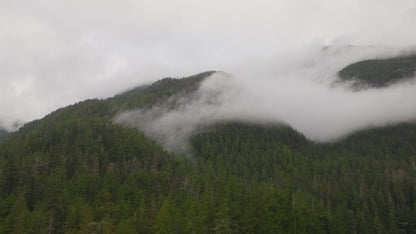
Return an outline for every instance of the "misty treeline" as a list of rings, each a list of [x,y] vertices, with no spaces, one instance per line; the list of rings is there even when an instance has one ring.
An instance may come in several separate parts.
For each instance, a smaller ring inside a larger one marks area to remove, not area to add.
[[[403,56],[395,58],[385,59],[373,59],[361,61],[350,65],[341,70],[338,74],[343,81],[352,80],[358,82],[357,86],[362,85],[372,87],[385,87],[389,85],[404,79],[414,78],[416,70],[416,55],[412,54],[414,55]]]
[[[190,143],[192,151],[190,155],[176,155],[168,152],[138,130],[125,128],[112,122],[113,116],[123,109],[150,106],[158,103],[176,94],[195,90],[199,81],[209,73],[185,79],[165,79],[150,86],[135,89],[107,100],[89,100],[55,111],[43,119],[27,124],[0,146],[0,233],[251,233],[414,233],[416,229],[416,123],[409,123],[358,132],[337,143],[327,144],[316,144],[288,126],[257,125],[234,122],[218,123],[193,136]]]

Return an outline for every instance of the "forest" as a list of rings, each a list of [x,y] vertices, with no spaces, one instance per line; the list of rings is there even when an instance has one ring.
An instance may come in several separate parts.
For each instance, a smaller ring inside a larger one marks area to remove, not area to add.
[[[362,86],[362,85],[371,87],[375,88],[386,87],[401,80],[408,79],[414,77],[416,70],[416,55],[412,55],[404,56],[394,58],[384,59],[371,59],[358,62],[352,64],[339,71],[338,74],[342,81],[347,81],[349,80],[357,82],[356,87]]]
[[[0,142],[2,142],[6,140],[9,135],[9,132],[7,130],[3,129],[0,128]]]
[[[108,99],[101,100],[97,99],[87,100],[55,111],[41,119],[26,124],[0,144],[0,233],[288,233],[416,233],[416,122],[411,122],[357,132],[337,142],[322,144],[313,142],[289,126],[283,125],[266,125],[238,122],[218,122],[191,137],[191,154],[187,157],[168,152],[138,129],[129,129],[113,122],[114,116],[122,110],[148,107],[168,100],[172,95],[196,91],[202,80],[214,72],[207,72],[183,79],[165,78],[150,85],[136,88]]]

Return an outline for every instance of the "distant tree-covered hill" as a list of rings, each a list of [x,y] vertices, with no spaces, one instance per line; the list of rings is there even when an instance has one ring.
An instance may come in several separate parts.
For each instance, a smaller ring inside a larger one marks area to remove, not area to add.
[[[127,129],[112,122],[113,117],[122,110],[151,106],[168,101],[171,96],[196,91],[201,80],[213,73],[209,72],[182,79],[167,78],[148,86],[140,87],[106,100],[87,100],[55,111],[41,119],[27,124],[0,145],[0,233],[227,233],[415,233],[416,226],[416,123],[409,123],[358,132],[339,142],[328,144],[316,144],[286,125],[263,125],[238,122],[224,122],[215,124],[192,136],[191,141],[192,157],[182,158],[165,151],[162,147],[146,137],[139,129]]]
[[[415,76],[416,66],[416,55],[411,55],[413,56],[409,56],[387,59],[374,59],[361,61],[350,65],[342,69],[338,74],[342,81],[356,81],[360,83],[368,86],[377,88],[380,87],[385,87],[391,84],[407,78],[412,78]]]

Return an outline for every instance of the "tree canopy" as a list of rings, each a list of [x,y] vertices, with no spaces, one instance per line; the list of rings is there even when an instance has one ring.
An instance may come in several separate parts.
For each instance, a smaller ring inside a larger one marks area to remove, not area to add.
[[[342,81],[348,81],[359,81],[358,82],[371,87],[385,87],[391,84],[399,81],[405,79],[412,78],[415,76],[416,68],[416,54],[411,56],[407,56],[387,59],[374,59],[366,60],[354,63],[342,69],[338,74]]]
[[[87,100],[58,110],[41,119],[27,124],[0,145],[0,233],[45,233],[52,230],[57,233],[414,233],[416,229],[416,123],[412,122],[358,132],[339,142],[328,144],[316,144],[286,125],[261,125],[238,122],[224,122],[213,125],[191,137],[192,157],[184,158],[165,151],[162,147],[146,137],[139,129],[128,129],[113,123],[112,119],[121,109],[141,107],[167,99],[176,93],[189,92],[196,89],[199,82],[210,73],[204,73],[185,79],[164,79],[146,87],[140,87],[106,100]]]

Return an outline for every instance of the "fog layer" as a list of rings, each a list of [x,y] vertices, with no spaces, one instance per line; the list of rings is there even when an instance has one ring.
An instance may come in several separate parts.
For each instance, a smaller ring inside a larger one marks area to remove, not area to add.
[[[174,109],[167,108],[168,105],[159,105],[149,109],[130,110],[121,114],[116,118],[116,122],[140,128],[149,136],[161,143],[169,150],[185,150],[189,136],[209,125],[219,121],[227,121],[234,120],[255,123],[264,123],[287,124],[299,131],[312,140],[319,142],[325,142],[337,140],[355,131],[371,127],[377,127],[416,119],[416,84],[412,79],[383,88],[354,91],[349,83],[337,83],[337,71],[351,63],[368,58],[380,58],[399,55],[400,51],[389,48],[337,46],[323,48],[317,46],[313,46],[301,51],[281,55],[288,59],[279,59],[274,65],[272,61],[260,64],[252,64],[250,68],[242,69],[241,73],[229,74],[218,72],[204,81],[197,92],[191,96],[181,97],[173,97],[170,102],[175,101],[179,107]]]
[[[1,0],[0,5],[0,118],[0,126],[11,128],[15,120],[29,121],[43,116],[58,108],[89,98],[106,98],[131,87],[167,77],[180,77],[209,70],[222,70],[233,74],[236,80],[259,78],[263,80],[288,76],[281,68],[296,71],[295,65],[308,66],[316,59],[321,60],[308,47],[315,44],[320,46],[340,44],[387,46],[407,48],[415,44],[416,32],[413,28],[416,21],[416,4],[414,0],[338,0],[295,0],[291,1],[277,0],[209,0],[178,0],[174,1],[152,0],[121,0],[117,1],[103,0]]]

